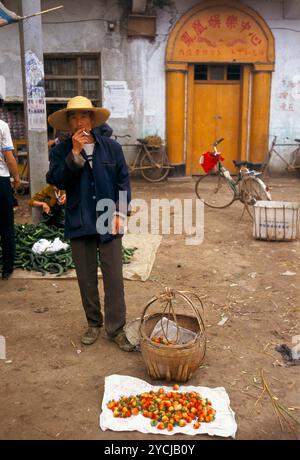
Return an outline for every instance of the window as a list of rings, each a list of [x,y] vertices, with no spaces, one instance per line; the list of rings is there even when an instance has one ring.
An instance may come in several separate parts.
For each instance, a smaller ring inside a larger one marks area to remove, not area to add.
[[[209,65],[205,64],[195,64],[194,69],[194,77],[195,81],[217,81],[221,82],[232,81],[239,81],[241,78],[241,66],[237,64],[230,64],[226,65],[214,64]]]
[[[241,66],[239,65],[228,65],[227,68],[227,80],[240,80],[241,72]]]
[[[45,71],[45,88],[47,100],[68,99],[80,95],[87,97],[97,104],[101,103],[101,98],[100,63],[99,54],[69,55],[45,55],[44,59]]]
[[[211,65],[210,68],[210,80],[219,80],[223,81],[224,79],[224,74],[225,66],[221,65]]]
[[[195,70],[195,77],[194,75],[195,80],[207,80],[207,78],[208,66],[206,65],[197,64],[194,66]]]
[[[3,121],[7,122],[10,128],[11,135],[13,140],[16,139],[23,139],[26,137],[25,124],[24,111],[23,104],[16,103],[12,103],[8,102],[10,103],[5,103],[4,107],[0,109],[0,117]]]

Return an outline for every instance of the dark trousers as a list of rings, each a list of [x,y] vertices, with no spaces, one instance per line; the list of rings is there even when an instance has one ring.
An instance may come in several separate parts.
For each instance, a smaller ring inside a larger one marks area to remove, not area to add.
[[[98,278],[97,273],[98,269],[97,256],[98,249],[100,253],[100,265],[103,277],[104,291],[104,300],[105,330],[109,336],[115,336],[125,324],[126,309],[124,295],[124,288],[122,270],[122,239],[118,238],[105,243],[100,243],[99,235],[76,238],[71,240],[72,255],[74,260],[81,297],[87,320],[89,326],[98,327],[102,326],[103,322],[103,317],[101,310],[98,287]]]
[[[15,253],[15,242],[14,223],[13,200],[13,196],[12,189],[9,177],[0,177],[0,232],[2,251],[2,271],[10,274],[13,270]]]

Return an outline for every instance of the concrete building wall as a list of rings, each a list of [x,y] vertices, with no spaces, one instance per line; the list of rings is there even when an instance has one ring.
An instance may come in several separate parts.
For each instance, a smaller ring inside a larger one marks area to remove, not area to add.
[[[155,40],[127,37],[127,16],[131,5],[131,1],[89,0],[82,1],[64,0],[64,9],[44,16],[43,21],[43,44],[45,53],[68,52],[101,52],[102,90],[105,81],[126,81],[128,90],[128,116],[121,118],[111,118],[110,122],[115,131],[123,134],[129,132],[133,138],[155,133],[165,138],[165,75],[164,64],[166,43],[170,30],[179,18],[192,7],[200,2],[196,0],[158,0],[154,2],[157,18],[157,32]],[[266,21],[274,34],[276,46],[276,64],[272,82],[271,112],[270,121],[270,134],[278,135],[280,139],[300,137],[300,19],[286,19],[285,14],[290,18],[282,0],[245,0],[244,3],[256,10]],[[0,29],[0,74],[6,78],[6,90],[7,100],[22,100],[22,93],[18,25],[14,24]],[[18,2],[14,0],[6,0],[5,5],[17,13]],[[42,0],[43,10],[57,5],[56,0]],[[115,31],[108,31],[107,21],[116,21]],[[274,163],[280,169],[280,160]],[[295,17],[300,18],[300,10],[298,16],[293,8]]]
[[[22,77],[20,53],[19,32],[19,28],[18,24],[13,24],[0,28],[0,74],[5,78],[6,86],[6,100],[22,101],[23,97],[22,88]],[[7,1],[3,3],[8,8],[17,13],[16,3],[15,1]]]

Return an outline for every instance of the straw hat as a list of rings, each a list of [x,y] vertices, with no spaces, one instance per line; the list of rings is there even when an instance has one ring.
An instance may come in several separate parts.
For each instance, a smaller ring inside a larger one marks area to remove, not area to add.
[[[86,111],[93,112],[92,127],[98,126],[104,123],[108,119],[110,115],[110,111],[104,108],[96,107],[93,106],[91,101],[87,98],[82,96],[76,96],[68,101],[66,108],[57,111],[53,113],[48,117],[48,121],[51,126],[56,129],[65,130],[70,130],[67,118],[67,112],[76,111]]]

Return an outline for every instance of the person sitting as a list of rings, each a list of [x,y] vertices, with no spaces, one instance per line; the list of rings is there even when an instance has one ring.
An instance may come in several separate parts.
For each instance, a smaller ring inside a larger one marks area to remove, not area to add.
[[[65,223],[65,208],[66,196],[65,191],[59,190],[56,186],[52,185],[48,185],[41,190],[42,191],[36,193],[28,202],[29,205],[33,207],[38,207],[42,208],[41,223],[45,223],[47,225],[53,225],[60,228],[63,228]]]
[[[48,142],[48,150],[50,151],[54,146],[63,141],[69,138],[69,133],[65,131],[60,130],[56,130],[55,137],[56,138],[50,139],[49,137]]]

